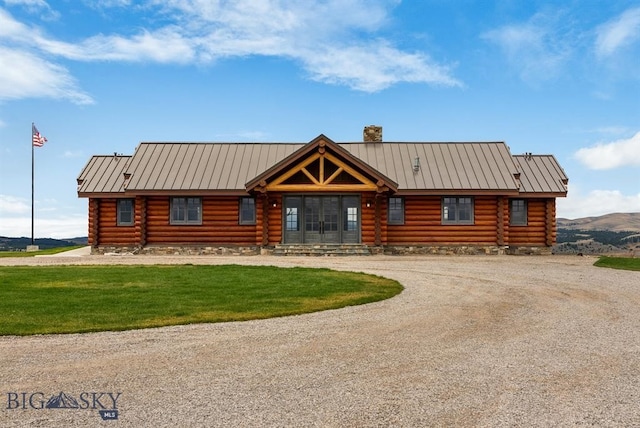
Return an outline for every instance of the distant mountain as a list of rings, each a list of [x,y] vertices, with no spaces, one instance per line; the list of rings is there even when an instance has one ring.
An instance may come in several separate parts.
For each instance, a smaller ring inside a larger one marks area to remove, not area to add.
[[[640,232],[640,213],[614,213],[596,217],[589,217],[570,220],[571,219],[559,218],[557,220],[558,228],[577,230],[603,230],[619,232],[631,231]]]
[[[640,213],[615,213],[596,217],[581,218],[572,220],[561,218],[557,218],[557,243],[554,249],[555,253],[605,254],[610,253],[640,255]]]
[[[44,238],[37,238],[34,240],[34,244],[39,246],[40,249],[46,249],[82,245],[87,245],[88,239],[87,237],[77,237],[75,238],[62,239]],[[24,237],[14,238],[0,236],[0,251],[23,250],[25,249],[27,245],[31,245],[31,238]]]

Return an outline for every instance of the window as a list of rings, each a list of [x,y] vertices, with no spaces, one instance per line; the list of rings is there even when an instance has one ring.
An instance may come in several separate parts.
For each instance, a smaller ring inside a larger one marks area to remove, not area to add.
[[[388,224],[404,224],[404,202],[403,198],[399,197],[390,197],[388,201]]]
[[[344,223],[345,221],[344,228],[345,231],[358,231],[358,207],[346,207],[345,214]]]
[[[286,218],[285,222],[287,231],[299,231],[298,214],[298,207],[289,207],[286,211]]]
[[[118,199],[117,204],[117,226],[130,226],[134,224],[134,199]]]
[[[239,223],[242,224],[247,224],[247,225],[256,223],[256,215],[255,198],[244,197],[240,198],[239,217]]]
[[[527,226],[527,205],[526,200],[522,199],[511,199],[510,202],[510,225],[521,226]]]
[[[473,215],[474,209],[473,202],[473,198],[469,197],[444,197],[442,203],[442,224],[474,224],[474,219]]]
[[[170,224],[202,224],[202,203],[201,198],[185,197],[175,197],[171,199],[171,209]]]

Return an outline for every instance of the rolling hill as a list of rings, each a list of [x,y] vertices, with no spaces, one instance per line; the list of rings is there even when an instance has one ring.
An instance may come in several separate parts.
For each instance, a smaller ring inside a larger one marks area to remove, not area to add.
[[[622,232],[631,231],[640,232],[640,213],[614,213],[596,217],[589,217],[570,220],[571,219],[559,218],[557,220],[558,228],[576,230],[603,230],[617,232]]]
[[[557,224],[558,230],[557,243],[554,247],[554,253],[610,254],[614,253],[619,254],[636,255],[640,254],[640,213],[614,213],[601,216],[573,219],[557,218]]]

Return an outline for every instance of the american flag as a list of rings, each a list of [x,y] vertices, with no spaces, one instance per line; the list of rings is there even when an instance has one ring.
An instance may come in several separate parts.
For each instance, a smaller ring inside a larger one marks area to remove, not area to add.
[[[44,143],[48,141],[46,137],[42,136],[34,124],[32,124],[32,142],[33,146],[37,147],[41,147],[45,144]]]

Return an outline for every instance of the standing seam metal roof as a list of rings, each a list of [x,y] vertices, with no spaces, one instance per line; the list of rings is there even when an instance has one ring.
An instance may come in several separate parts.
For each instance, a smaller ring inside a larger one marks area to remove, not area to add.
[[[397,182],[399,192],[423,191],[517,192],[534,193],[566,193],[566,175],[553,156],[512,156],[504,142],[435,143],[421,142],[393,142],[371,143],[335,143],[352,155],[382,174]],[[80,174],[78,192],[80,196],[97,193],[207,191],[245,191],[245,184],[310,143],[159,143],[143,142],[137,148],[133,156],[93,156]],[[413,168],[416,156],[420,159],[420,168],[416,172]],[[132,174],[125,188],[124,176],[125,172]],[[517,171],[521,173],[519,186],[514,176]]]

